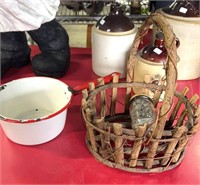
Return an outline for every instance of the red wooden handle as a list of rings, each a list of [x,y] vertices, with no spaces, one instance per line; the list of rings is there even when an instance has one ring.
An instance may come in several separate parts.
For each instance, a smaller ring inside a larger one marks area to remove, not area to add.
[[[84,89],[88,89],[88,83],[93,82],[96,86],[98,82],[96,78],[95,80],[93,80],[89,82],[87,82],[83,84],[76,86],[72,88],[73,92],[73,94],[76,94],[80,92]],[[106,83],[110,82],[113,78],[114,75],[116,75],[120,76],[121,74],[118,72],[114,72],[106,76],[102,77],[103,78],[105,83]]]

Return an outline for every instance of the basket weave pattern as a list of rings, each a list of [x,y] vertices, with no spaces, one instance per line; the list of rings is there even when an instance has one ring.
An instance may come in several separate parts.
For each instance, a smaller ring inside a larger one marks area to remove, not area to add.
[[[119,81],[119,76],[114,75],[111,83],[105,84],[103,78],[99,78],[97,87],[92,83],[89,84],[89,90],[83,90],[82,109],[82,113],[86,126],[87,133],[86,136],[86,143],[88,148],[95,158],[101,162],[111,167],[133,172],[160,172],[174,168],[183,160],[185,148],[190,139],[197,131],[199,126],[200,110],[200,106],[195,105],[198,99],[197,95],[187,99],[188,88],[186,87],[180,92],[175,91],[177,76],[177,72],[176,63],[177,59],[176,46],[176,38],[171,28],[162,15],[153,12],[139,29],[130,51],[129,58],[127,62],[127,76],[126,81]],[[165,45],[168,55],[167,60],[165,85],[158,85],[138,82],[134,82],[133,76],[134,72],[134,66],[136,62],[136,56],[140,42],[149,29],[152,24],[158,27],[164,33]],[[153,102],[157,116],[153,128],[149,128],[147,124],[139,125],[136,130],[131,127],[131,120],[129,110],[130,100],[133,94],[134,87],[143,89],[144,93],[153,92]],[[158,102],[163,91],[164,93],[164,98],[161,104]]]

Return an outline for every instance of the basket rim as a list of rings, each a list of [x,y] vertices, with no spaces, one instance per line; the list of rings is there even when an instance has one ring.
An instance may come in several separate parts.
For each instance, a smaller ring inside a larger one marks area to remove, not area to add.
[[[149,84],[141,82],[123,82],[113,83],[111,82],[104,85],[98,86],[93,91],[89,93],[87,98],[86,99],[86,103],[91,104],[89,105],[93,104],[93,98],[99,93],[104,90],[109,89],[110,89],[118,87],[123,88],[132,87],[136,86],[135,87],[139,86],[140,87],[149,87],[153,89],[162,90],[160,91],[165,91],[167,87],[164,85]],[[183,104],[184,104],[187,109],[189,113],[188,114],[188,119],[191,126],[195,125],[194,124],[194,120],[193,119],[194,113],[192,110],[192,106],[187,96],[183,96],[179,91],[175,90],[174,94],[176,98],[181,99]],[[82,111],[82,114],[87,122],[87,124],[89,123],[91,127],[92,124],[92,127],[100,131],[101,130],[88,120],[87,120],[85,116],[84,109],[85,108],[81,107]],[[106,117],[102,117],[98,119],[104,120],[105,118]],[[134,95],[133,96],[134,98]]]

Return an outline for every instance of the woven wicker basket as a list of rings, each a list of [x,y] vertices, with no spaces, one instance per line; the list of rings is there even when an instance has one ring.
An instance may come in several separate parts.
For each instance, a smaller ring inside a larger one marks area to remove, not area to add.
[[[89,90],[83,90],[82,109],[82,113],[86,126],[86,143],[89,150],[100,162],[114,168],[132,172],[140,172],[144,173],[153,172],[160,172],[174,168],[181,162],[184,156],[185,148],[191,137],[197,132],[199,124],[198,122],[200,115],[200,107],[196,105],[198,98],[197,94],[190,98],[186,96],[189,90],[186,86],[181,92],[175,91],[177,74],[176,65],[177,58],[176,49],[176,38],[170,27],[165,20],[160,14],[152,13],[146,20],[139,30],[132,46],[127,64],[127,77],[126,81],[119,81],[119,76],[114,75],[111,83],[105,84],[103,78],[99,78],[97,87],[93,82],[89,83]],[[167,60],[165,85],[159,85],[147,83],[135,82],[133,78],[134,66],[139,45],[143,37],[147,32],[152,24],[158,27],[164,33],[165,45],[168,55]],[[129,112],[130,100],[134,93],[133,92],[134,87],[143,89],[144,94],[153,93],[152,99],[156,114],[156,118],[151,127],[146,123],[139,125],[134,130],[131,126],[131,116]],[[163,101],[159,102],[160,97],[162,92],[165,92]]]

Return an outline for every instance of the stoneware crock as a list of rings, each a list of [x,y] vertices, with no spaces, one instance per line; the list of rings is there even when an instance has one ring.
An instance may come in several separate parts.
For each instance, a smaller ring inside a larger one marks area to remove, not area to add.
[[[173,28],[173,30],[177,37],[179,38],[180,42],[180,46],[177,51],[177,55],[178,54],[180,58],[180,62],[178,64],[178,79],[181,80],[186,80],[195,79],[199,77],[200,77],[200,18],[199,5],[200,7],[199,1],[194,1],[178,0],[180,1],[175,1],[169,6],[158,10],[158,12],[162,14]]]
[[[104,76],[113,72],[116,71],[121,73],[121,77],[126,77],[126,63],[129,51],[136,34],[136,29],[131,19],[124,15],[122,6],[114,2],[111,6],[111,10],[109,15],[103,17],[98,21],[96,25],[93,26],[92,33],[92,68],[95,74],[100,76]]]

